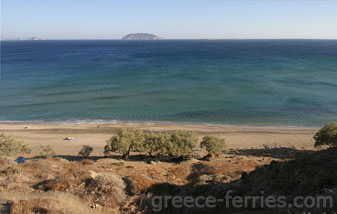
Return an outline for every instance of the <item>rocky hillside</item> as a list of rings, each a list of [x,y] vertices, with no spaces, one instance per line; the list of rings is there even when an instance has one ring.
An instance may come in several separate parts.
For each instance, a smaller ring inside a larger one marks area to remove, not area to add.
[[[63,156],[49,159],[31,158],[24,163],[18,165],[12,158],[0,157],[0,213],[21,213],[24,209],[26,214],[43,213],[64,213],[81,214],[92,213],[103,214],[107,213],[124,214],[154,213],[151,202],[154,196],[213,196],[220,199],[225,197],[227,190],[233,190],[232,196],[257,196],[263,191],[265,196],[274,196],[285,195],[290,203],[295,195],[313,196],[322,195],[331,195],[337,202],[337,177],[337,148],[318,151],[303,151],[290,148],[265,148],[261,149],[235,149],[224,155],[212,157],[178,161],[167,158],[148,157],[141,155],[131,157],[125,160],[120,158],[118,154],[108,157],[90,157],[90,159],[83,159],[67,156]],[[282,214],[297,213],[333,213],[337,210],[336,206],[329,209],[298,209],[292,208],[286,209],[273,208],[269,209],[261,207],[243,209],[231,207],[227,208],[220,201],[215,208],[194,208],[184,207],[175,209],[169,206],[157,213],[178,213],[182,214],[197,213],[204,213],[221,214],[226,213],[245,214],[251,213],[255,214],[274,213]]]

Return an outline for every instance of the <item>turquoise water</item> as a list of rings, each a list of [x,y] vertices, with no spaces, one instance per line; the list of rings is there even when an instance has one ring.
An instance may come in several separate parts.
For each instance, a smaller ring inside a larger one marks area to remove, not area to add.
[[[148,121],[162,121],[248,125],[320,126],[328,121],[337,121],[337,40],[216,40],[212,41],[192,40],[138,41],[104,41],[31,41],[1,42],[0,121],[72,121],[83,120],[87,121],[104,120]]]

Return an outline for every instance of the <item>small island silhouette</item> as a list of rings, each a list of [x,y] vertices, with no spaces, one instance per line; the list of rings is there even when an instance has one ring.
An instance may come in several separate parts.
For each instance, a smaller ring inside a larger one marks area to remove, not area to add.
[[[153,34],[143,33],[131,33],[133,34],[128,34],[121,39],[124,40],[161,40],[164,39],[158,36]]]

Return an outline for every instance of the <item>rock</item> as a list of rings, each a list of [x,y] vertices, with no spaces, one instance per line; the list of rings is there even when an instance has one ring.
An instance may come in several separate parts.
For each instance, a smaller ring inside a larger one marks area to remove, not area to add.
[[[156,165],[158,163],[155,161],[151,160],[147,160],[146,162],[147,164]]]
[[[93,178],[93,179],[97,177],[98,175],[99,174],[91,170],[89,172],[91,178]]]
[[[98,204],[94,203],[93,203],[88,206],[92,209],[95,209],[100,211],[104,208]]]
[[[197,181],[198,184],[216,183],[222,182],[220,183],[227,182],[228,182],[230,178],[224,175],[220,174],[211,175],[207,174],[202,174],[204,175],[199,176],[196,181]]]

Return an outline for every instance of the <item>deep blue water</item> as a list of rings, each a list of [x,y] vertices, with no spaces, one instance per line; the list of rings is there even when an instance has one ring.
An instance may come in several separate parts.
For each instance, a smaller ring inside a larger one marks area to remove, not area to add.
[[[330,121],[337,121],[337,40],[218,40],[210,41],[194,40],[134,41],[115,41],[31,41],[1,42],[0,120],[121,120],[144,121],[171,121],[205,123],[252,125],[319,126]]]

